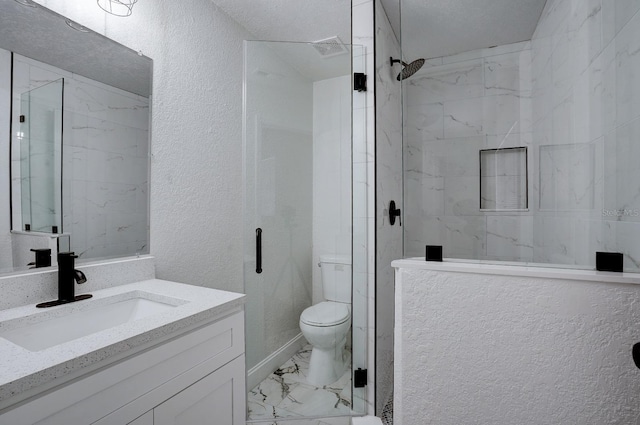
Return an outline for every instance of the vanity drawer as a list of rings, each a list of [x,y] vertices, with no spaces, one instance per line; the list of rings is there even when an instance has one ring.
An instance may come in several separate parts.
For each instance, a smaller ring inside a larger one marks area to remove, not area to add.
[[[138,416],[175,394],[166,394],[162,391],[154,391],[155,396],[149,399],[149,392],[174,379],[179,387],[182,381],[192,383],[224,365],[244,353],[244,325],[243,312],[239,311],[231,315],[183,334],[119,362],[112,364],[8,411],[0,416],[0,425],[55,424],[65,425],[74,424],[90,424],[130,404],[135,411],[141,404],[132,402],[144,396],[148,398],[143,404],[149,407],[141,411]]]

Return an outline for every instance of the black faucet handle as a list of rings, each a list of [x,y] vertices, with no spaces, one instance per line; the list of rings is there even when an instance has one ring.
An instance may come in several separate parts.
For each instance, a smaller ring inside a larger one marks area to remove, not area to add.
[[[45,248],[40,249],[30,249],[30,251],[35,253],[35,262],[26,264],[29,265],[35,265],[36,268],[47,267],[51,266],[51,249]]]
[[[79,270],[75,269],[77,270],[74,270],[74,277],[77,284],[82,284],[86,282],[87,280],[87,279],[83,272]]]

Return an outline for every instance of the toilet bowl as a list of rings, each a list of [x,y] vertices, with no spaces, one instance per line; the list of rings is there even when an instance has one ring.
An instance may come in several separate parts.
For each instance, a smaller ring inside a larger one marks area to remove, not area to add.
[[[336,382],[346,370],[348,355],[345,351],[345,346],[349,330],[351,326],[351,264],[350,257],[344,256],[320,256],[320,263],[324,301],[309,307],[302,312],[299,323],[301,331],[307,340],[313,347],[311,355],[307,380],[311,385],[322,386]]]
[[[333,383],[339,379],[346,369],[346,361],[348,357],[345,352],[345,346],[349,329],[351,325],[351,311],[347,304],[325,301],[310,307],[304,310],[300,318],[300,328],[307,341],[313,346],[307,379],[310,384],[321,386]]]

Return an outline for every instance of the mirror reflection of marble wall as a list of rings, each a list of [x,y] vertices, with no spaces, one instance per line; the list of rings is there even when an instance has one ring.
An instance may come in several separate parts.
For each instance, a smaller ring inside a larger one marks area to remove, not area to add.
[[[31,8],[8,2],[0,5],[0,111],[0,149],[5,166],[0,168],[0,273],[24,269],[33,258],[30,248],[40,248],[59,244],[51,239],[51,234],[41,236],[42,241],[37,241],[34,232],[27,236],[22,231],[21,205],[20,144],[18,138],[22,94],[60,79],[64,78],[62,158],[55,159],[62,167],[62,208],[62,229],[58,229],[64,236],[64,250],[73,250],[83,260],[136,255],[149,253],[149,202],[148,187],[149,163],[151,60],[96,33],[83,33],[69,28],[63,17],[41,7]],[[20,44],[20,21],[27,19],[31,22],[38,18],[40,31],[50,32],[52,40],[41,40],[37,37],[23,37],[28,43]],[[50,65],[56,60],[61,61],[56,66]],[[60,37],[70,42],[60,43]],[[55,41],[54,31],[59,32]]]
[[[149,99],[18,55],[14,55],[14,100],[14,111],[20,111],[20,94],[64,77],[63,116],[63,203],[62,232],[70,234],[71,248],[81,258],[109,257],[116,255],[132,255],[146,251],[148,236],[147,222],[148,196]],[[20,220],[19,192],[21,188],[19,172],[20,151],[14,137],[12,153],[12,190],[13,206],[12,210],[14,227]],[[19,125],[18,114],[13,113],[14,129]]]

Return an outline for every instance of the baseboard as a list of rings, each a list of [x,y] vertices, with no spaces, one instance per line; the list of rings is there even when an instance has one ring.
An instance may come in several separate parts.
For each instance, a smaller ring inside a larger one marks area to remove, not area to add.
[[[247,390],[250,391],[252,389],[288,360],[306,344],[306,340],[300,332],[299,334],[273,353],[267,357],[247,372]]]

